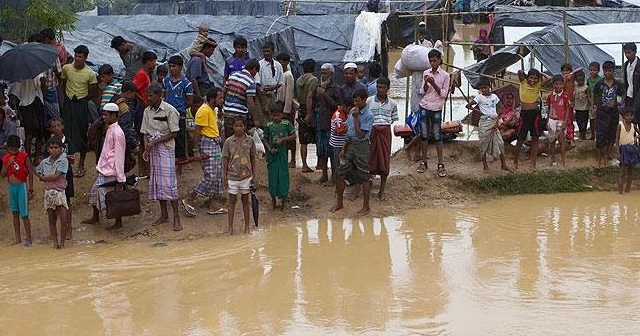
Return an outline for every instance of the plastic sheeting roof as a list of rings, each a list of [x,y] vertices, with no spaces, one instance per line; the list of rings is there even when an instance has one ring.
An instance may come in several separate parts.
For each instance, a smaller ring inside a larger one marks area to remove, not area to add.
[[[524,44],[523,56],[529,55],[532,49],[535,49],[535,58],[547,69],[557,73],[564,62],[564,46],[540,46],[537,44],[560,44],[564,43],[564,30],[562,26],[550,26],[532,33],[517,41],[517,44]],[[521,57],[518,54],[520,46],[510,46],[499,50],[487,59],[465,68],[466,70],[489,75],[494,75],[502,71],[511,65],[521,61]],[[589,63],[593,61],[601,62],[608,61],[614,61],[612,57],[597,47],[592,45],[570,46],[569,62],[573,65],[588,68]],[[569,30],[568,37],[570,43],[590,43],[587,39],[572,30]],[[471,86],[475,87],[480,79],[480,75],[464,72]],[[524,69],[529,69],[526,65]]]
[[[293,56],[293,60],[312,58],[319,63],[341,64],[348,61],[363,62],[371,61],[380,41],[380,23],[385,20],[388,14],[363,13],[359,20],[357,15],[328,15],[320,18],[299,16],[277,17],[186,15],[159,16],[151,15],[80,17],[73,32],[65,32],[65,41],[69,50],[80,44],[86,45],[90,48],[89,61],[97,64],[110,63],[117,71],[123,67],[117,52],[109,47],[112,37],[119,35],[156,52],[160,60],[166,60],[169,56],[183,51],[191,44],[197,33],[197,26],[203,22],[210,26],[210,36],[221,44],[212,57],[214,70],[221,73],[224,65],[224,58],[232,53],[232,40],[240,34],[250,40],[249,51],[251,56],[261,56],[260,40],[252,43],[251,39],[263,38],[267,32],[278,33],[269,38],[276,40],[276,52],[292,50],[297,51],[299,58]],[[358,23],[358,34],[353,35]]]
[[[543,27],[547,26],[551,23],[562,23],[563,19],[562,7],[548,6],[525,7],[515,6],[503,6],[499,5],[494,7],[494,26],[491,32],[491,37],[493,41],[499,43],[504,41],[503,31],[501,28],[505,26],[524,27]],[[567,24],[573,26],[579,25],[612,23],[631,22],[640,22],[640,10],[636,11],[616,11],[616,9],[599,7],[579,7],[585,10],[577,11],[572,7],[570,11],[567,11]],[[530,9],[541,10],[549,10],[545,12],[531,12]]]

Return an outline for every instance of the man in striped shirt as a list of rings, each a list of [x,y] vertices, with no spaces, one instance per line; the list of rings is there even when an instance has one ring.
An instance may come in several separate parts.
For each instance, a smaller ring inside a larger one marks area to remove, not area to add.
[[[390,86],[390,80],[384,76],[377,79],[376,87],[377,93],[367,99],[367,105],[373,113],[374,117],[373,127],[370,138],[370,149],[369,166],[370,174],[375,175],[380,175],[381,179],[380,190],[378,196],[381,200],[385,200],[385,188],[390,169],[390,162],[392,135],[391,134],[391,125],[399,119],[398,114],[397,105],[395,101],[389,98],[387,94]]]
[[[255,107],[256,85],[254,78],[260,67],[259,62],[255,59],[249,59],[243,70],[231,74],[225,83],[224,90],[225,94],[224,113],[225,136],[228,137],[234,134],[233,126],[234,118],[240,116],[245,117],[245,122],[252,117],[255,112]]]
[[[101,111],[107,103],[111,102],[112,98],[115,96],[120,95],[122,84],[118,80],[114,78],[114,71],[111,65],[107,64],[103,64],[98,70],[98,72],[100,79],[99,87],[101,88],[100,103],[99,107]]]

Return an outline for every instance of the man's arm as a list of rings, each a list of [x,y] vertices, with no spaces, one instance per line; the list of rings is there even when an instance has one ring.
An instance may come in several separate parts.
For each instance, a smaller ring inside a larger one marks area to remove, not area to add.
[[[518,70],[518,76],[519,82],[524,82],[526,79],[526,75],[524,71],[522,70]]]
[[[295,111],[292,111],[292,108],[294,96],[294,81],[293,76],[287,76],[285,80],[286,80],[284,94],[284,112],[287,113],[295,113]]]

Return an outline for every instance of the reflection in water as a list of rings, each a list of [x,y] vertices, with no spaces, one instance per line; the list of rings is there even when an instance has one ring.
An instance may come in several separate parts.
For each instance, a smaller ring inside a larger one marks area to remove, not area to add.
[[[298,225],[269,227],[250,236],[171,243],[166,248],[152,248],[145,244],[71,248],[59,253],[41,245],[31,250],[0,246],[0,324],[7,335],[256,335],[385,334],[506,335],[516,334],[575,335],[631,335],[637,333],[640,302],[640,223],[634,198],[608,194],[515,197],[493,202],[471,209],[432,209],[410,212],[402,217],[332,220],[323,218]]]

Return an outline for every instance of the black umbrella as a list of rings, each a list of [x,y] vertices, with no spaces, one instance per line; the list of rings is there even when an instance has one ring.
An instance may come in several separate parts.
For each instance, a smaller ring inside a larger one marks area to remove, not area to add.
[[[15,82],[23,80],[36,78],[40,74],[53,67],[58,56],[57,48],[52,45],[32,42],[18,45],[0,56],[0,79]]]
[[[250,189],[251,195],[252,210],[254,222],[254,224],[257,228],[258,225],[259,215],[259,203],[256,194],[256,190],[255,186],[252,185]]]

